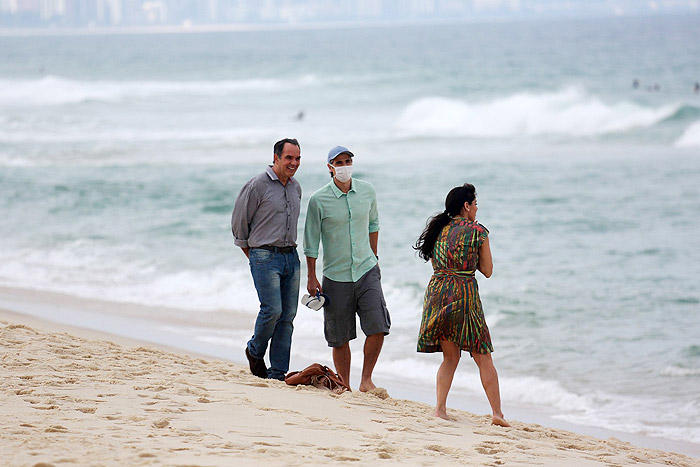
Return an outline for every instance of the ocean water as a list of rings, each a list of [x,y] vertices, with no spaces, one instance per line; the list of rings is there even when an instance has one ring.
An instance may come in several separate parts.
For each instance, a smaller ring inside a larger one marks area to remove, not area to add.
[[[308,195],[328,181],[324,153],[338,143],[355,151],[355,176],[374,183],[379,197],[382,279],[393,325],[376,370],[376,381],[390,380],[431,391],[440,356],[414,353],[423,293],[432,271],[411,250],[428,217],[441,210],[448,189],[468,181],[478,187],[479,221],[489,228],[496,269],[491,279],[479,279],[482,301],[492,334],[504,408],[524,407],[569,423],[700,444],[700,128],[700,96],[692,91],[700,76],[700,17],[668,17],[582,21],[301,29],[202,34],[0,37],[0,286],[49,291],[118,302],[171,307],[181,311],[172,323],[160,316],[161,327],[193,347],[217,346],[219,353],[239,361],[253,325],[234,321],[239,314],[255,319],[257,301],[245,258],[233,244],[229,222],[234,200],[243,183],[271,162],[273,142],[285,136],[300,138],[303,161],[297,176],[304,189],[300,234]],[[295,325],[293,366],[331,357],[322,336],[322,316],[300,306]],[[457,374],[448,404],[475,399],[489,412],[474,365],[465,358]],[[352,345],[358,361],[361,339]],[[207,326],[207,316],[224,316]]]

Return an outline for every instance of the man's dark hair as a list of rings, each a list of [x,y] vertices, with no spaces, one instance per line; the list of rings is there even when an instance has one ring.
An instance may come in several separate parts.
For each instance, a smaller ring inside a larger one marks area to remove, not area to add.
[[[294,138],[285,138],[275,143],[273,151],[274,151],[275,156],[279,159],[281,159],[282,152],[285,144],[287,143],[292,144],[300,148],[299,142]]]

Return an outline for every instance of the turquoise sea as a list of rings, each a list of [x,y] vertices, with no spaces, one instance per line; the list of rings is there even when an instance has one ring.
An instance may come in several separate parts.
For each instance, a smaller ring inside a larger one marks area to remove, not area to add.
[[[576,426],[685,443],[685,451],[700,456],[700,98],[692,89],[700,79],[700,16],[473,24],[442,24],[170,34],[2,36],[0,44],[0,287],[52,292],[119,303],[166,307],[178,315],[123,312],[122,316],[63,314],[50,307],[32,309],[41,316],[169,344],[241,362],[258,305],[245,258],[233,244],[229,223],[231,210],[241,185],[271,162],[273,142],[287,136],[300,139],[303,159],[297,177],[303,188],[301,228],[308,196],[328,180],[324,156],[331,146],[342,144],[355,152],[355,176],[376,185],[380,212],[380,253],[384,287],[393,325],[376,370],[376,382],[395,394],[423,394],[430,403],[439,356],[415,353],[423,292],[432,271],[411,248],[429,216],[441,210],[448,189],[468,181],[478,187],[479,221],[490,229],[495,268],[492,278],[478,280],[493,339],[505,414],[518,410]],[[331,355],[322,338],[322,316],[300,306],[295,325],[292,370]],[[448,405],[489,413],[474,365],[466,357],[459,368]],[[0,292],[0,307],[13,307]],[[361,339],[352,347],[359,356]]]

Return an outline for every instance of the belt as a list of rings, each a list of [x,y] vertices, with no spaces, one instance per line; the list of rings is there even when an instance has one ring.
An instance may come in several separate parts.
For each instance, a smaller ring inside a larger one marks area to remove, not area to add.
[[[439,269],[434,271],[433,276],[443,277],[447,276],[456,277],[460,277],[473,278],[475,274],[475,271],[461,270]]]
[[[262,245],[257,247],[253,247],[253,248],[257,248],[275,252],[284,253],[290,253],[296,250],[296,247],[292,246],[280,247],[269,245]]]

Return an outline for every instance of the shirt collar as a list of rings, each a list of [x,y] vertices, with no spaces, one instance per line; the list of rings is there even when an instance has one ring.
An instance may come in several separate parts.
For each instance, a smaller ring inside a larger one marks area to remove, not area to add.
[[[274,170],[272,165],[268,165],[267,169],[266,170],[267,175],[274,181],[280,181],[281,184],[281,182],[278,176]],[[296,182],[293,176],[288,179],[288,181],[287,185],[292,184],[292,185],[296,183]]]
[[[336,197],[336,198],[340,198],[343,195],[347,195],[343,191],[338,188],[333,179],[331,179],[330,185],[333,192]],[[355,189],[355,183],[352,183],[349,192],[356,192]]]
[[[278,181],[279,181],[279,178],[274,170],[272,165],[269,165],[266,170],[267,175],[273,180]]]

